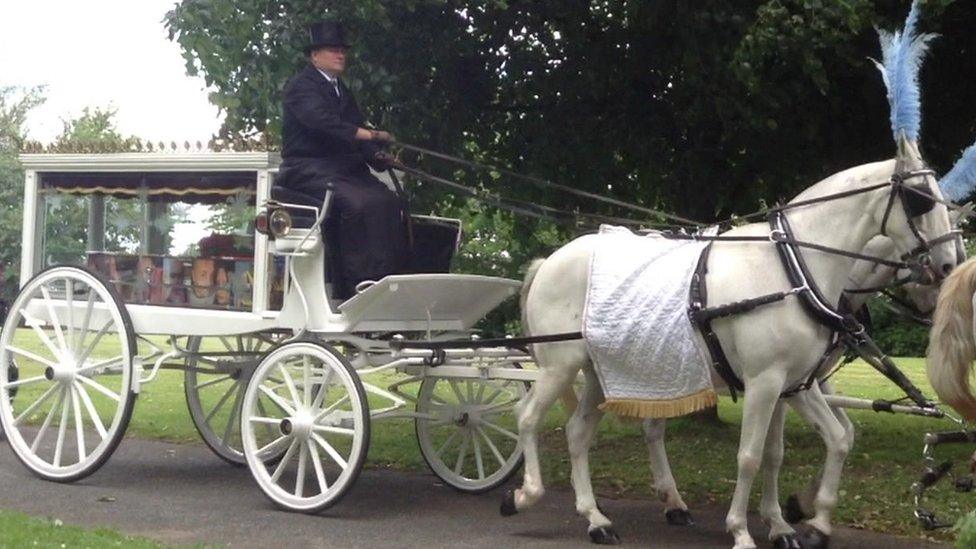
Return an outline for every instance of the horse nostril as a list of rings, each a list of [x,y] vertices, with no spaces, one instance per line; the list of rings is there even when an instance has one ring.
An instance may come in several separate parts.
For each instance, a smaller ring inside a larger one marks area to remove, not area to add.
[[[954,267],[953,265],[949,263],[945,263],[942,267],[943,274],[945,275],[949,275],[951,271],[952,271]]]

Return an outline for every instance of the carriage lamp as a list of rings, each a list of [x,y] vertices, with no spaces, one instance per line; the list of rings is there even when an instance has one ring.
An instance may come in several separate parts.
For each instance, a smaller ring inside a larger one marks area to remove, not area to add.
[[[265,210],[256,216],[255,221],[255,230],[262,235],[269,236],[268,224],[268,215]]]
[[[276,209],[270,213],[268,221],[268,228],[271,234],[275,238],[280,238],[286,236],[290,231],[292,227],[292,217],[285,209]]]

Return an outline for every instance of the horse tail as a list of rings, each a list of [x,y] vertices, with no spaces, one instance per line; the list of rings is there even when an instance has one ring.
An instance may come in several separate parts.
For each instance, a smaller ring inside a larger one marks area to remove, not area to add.
[[[932,386],[939,398],[969,420],[976,419],[976,400],[970,382],[972,363],[976,355],[976,341],[974,337],[974,322],[973,296],[976,291],[976,261],[969,261],[954,269],[943,283],[934,315],[926,362],[927,374]]]
[[[524,282],[521,289],[520,298],[520,302],[522,325],[522,330],[525,335],[530,335],[527,316],[527,311],[526,304],[529,291],[534,280],[545,259],[537,258],[530,263],[526,270]]]

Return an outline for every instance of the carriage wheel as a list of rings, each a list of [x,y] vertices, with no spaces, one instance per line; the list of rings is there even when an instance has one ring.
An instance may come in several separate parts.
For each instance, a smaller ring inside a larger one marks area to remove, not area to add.
[[[184,376],[184,387],[189,412],[195,427],[208,447],[220,458],[235,466],[242,466],[246,464],[240,437],[240,416],[246,386],[261,359],[279,340],[275,334],[259,333],[234,336],[225,336],[210,338],[190,337],[186,347],[191,352],[186,362],[187,369]],[[272,460],[282,455],[280,451],[263,456],[264,461]]]
[[[523,463],[523,455],[517,432],[516,404],[527,394],[528,384],[522,381],[428,377],[423,380],[418,394],[417,411],[421,416],[415,420],[416,432],[422,455],[430,468],[441,480],[460,491],[477,494],[496,488],[510,478]]]
[[[0,420],[15,456],[32,472],[45,479],[63,482],[75,481],[89,475],[102,466],[120,442],[130,419],[136,396],[136,381],[133,362],[136,353],[135,336],[129,316],[116,292],[94,274],[80,267],[57,266],[42,271],[25,285],[15,300],[0,335]]]
[[[285,344],[270,352],[261,362],[248,384],[244,397],[241,429],[244,454],[253,477],[267,496],[283,509],[312,513],[318,512],[338,502],[354,483],[364,463],[370,436],[368,404],[363,387],[356,372],[343,356],[333,349],[320,343],[302,341]],[[262,455],[283,450],[285,455],[275,464],[262,461]]]

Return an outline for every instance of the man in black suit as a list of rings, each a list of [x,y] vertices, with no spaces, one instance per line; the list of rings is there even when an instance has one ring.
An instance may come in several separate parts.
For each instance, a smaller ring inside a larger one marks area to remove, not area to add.
[[[365,128],[364,118],[351,92],[340,79],[346,67],[348,46],[341,24],[323,21],[309,27],[310,44],[305,49],[310,63],[289,81],[284,90],[284,102],[282,165],[275,184],[323,200],[327,185],[332,185],[334,196],[329,217],[323,229],[330,248],[330,274],[335,298],[346,299],[354,294],[356,285],[365,280],[377,280],[400,269],[406,260],[408,251],[406,223],[408,215],[399,197],[370,173],[369,166],[379,171],[388,169],[393,159],[384,149],[394,139],[389,133]]]

